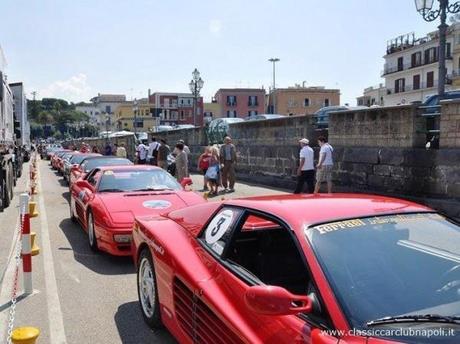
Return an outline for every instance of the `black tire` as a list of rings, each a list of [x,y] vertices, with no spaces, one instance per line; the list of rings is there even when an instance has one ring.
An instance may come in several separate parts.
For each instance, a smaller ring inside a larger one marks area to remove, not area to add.
[[[154,264],[149,249],[145,248],[140,253],[137,266],[137,287],[139,304],[144,320],[149,327],[153,329],[158,329],[164,327],[161,318],[159,298]],[[152,280],[151,284],[154,289],[154,299],[152,304],[151,300],[147,300],[144,296],[146,291],[141,291],[141,288],[147,288],[146,284],[142,282],[145,269],[150,267],[150,276]]]
[[[88,211],[87,220],[87,221],[88,242],[90,247],[93,252],[98,252],[99,250],[95,233],[94,224],[94,220],[93,215],[91,211]]]
[[[72,197],[70,194],[70,202],[69,206],[70,210],[70,218],[72,222],[77,223],[77,219],[74,215],[74,212],[72,208]]]
[[[3,207],[4,209],[8,207],[10,203],[10,200],[8,190],[8,186],[6,178],[2,180],[2,201]]]

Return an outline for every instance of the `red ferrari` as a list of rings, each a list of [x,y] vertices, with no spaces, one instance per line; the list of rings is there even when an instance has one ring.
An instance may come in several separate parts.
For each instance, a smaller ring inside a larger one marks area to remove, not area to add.
[[[369,195],[335,194],[331,195],[295,195],[260,197],[202,204],[154,216],[136,217],[133,233],[133,257],[137,266],[137,281],[140,307],[146,323],[153,328],[165,325],[180,343],[345,343],[460,343],[460,225],[426,207],[398,199]]]
[[[95,168],[83,178],[76,181],[71,187],[70,208],[70,216],[72,220],[80,222],[83,228],[88,234],[89,245],[94,251],[103,250],[113,255],[126,256],[131,254],[131,240],[134,215],[148,215],[152,216],[191,205],[206,202],[199,194],[184,190],[185,185],[191,183],[191,179],[184,179],[181,186],[168,172],[153,166],[127,165],[125,166],[107,166]]]

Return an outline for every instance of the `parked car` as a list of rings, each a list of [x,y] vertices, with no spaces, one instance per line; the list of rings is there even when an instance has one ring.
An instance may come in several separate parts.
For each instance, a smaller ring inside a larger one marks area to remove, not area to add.
[[[290,195],[255,197],[202,204],[164,213],[156,217],[136,217],[133,232],[133,256],[137,269],[137,283],[140,306],[145,322],[154,329],[164,325],[180,343],[362,343],[460,343],[459,295],[460,291],[460,225],[428,208],[408,201],[380,196],[359,194],[335,194],[331,195]],[[444,329],[450,333],[450,338],[407,334],[402,331],[415,327],[420,330]]]
[[[248,121],[257,120],[264,120],[282,118],[286,117],[288,116],[277,114],[259,114],[257,115],[249,116],[244,119]]]
[[[70,158],[65,161],[65,163],[63,171],[63,176],[65,181],[68,182],[70,178],[70,173],[72,165],[73,166],[79,165],[85,158],[95,156],[99,157],[103,155],[96,153],[81,153],[77,152],[76,154],[72,154]]]
[[[205,202],[201,195],[184,189],[186,185],[191,184],[191,179],[187,178],[179,184],[169,173],[158,167],[146,165],[133,165],[129,166],[105,166],[94,169],[81,179],[72,184],[70,202],[70,216],[73,221],[78,221],[87,233],[89,245],[93,251],[101,250],[117,256],[126,256],[131,255],[131,236],[134,217],[140,215],[157,216],[163,212],[175,210],[180,208]]]
[[[339,111],[349,110],[347,109],[350,109],[346,106],[328,106],[320,109],[316,111],[313,115],[314,120],[314,124],[317,129],[324,129],[328,128],[329,118],[329,113]]]
[[[155,132],[161,132],[165,131],[174,130],[174,127],[173,126],[165,125],[159,125],[154,128],[155,130]]]
[[[69,188],[71,188],[72,184],[78,180],[85,177],[87,173],[88,173],[95,168],[106,166],[115,166],[134,165],[129,159],[112,156],[88,156],[83,159],[80,164],[74,164],[70,166],[70,170],[68,180],[69,184]]]

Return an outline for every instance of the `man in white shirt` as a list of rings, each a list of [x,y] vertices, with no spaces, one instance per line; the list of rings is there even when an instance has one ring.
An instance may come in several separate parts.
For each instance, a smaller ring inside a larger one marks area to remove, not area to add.
[[[160,143],[156,141],[156,138],[152,138],[152,139],[148,147],[148,152],[147,157],[149,164],[153,165],[157,165],[157,157],[158,149],[160,145]]]
[[[138,163],[141,164],[145,164],[147,156],[148,148],[144,143],[145,142],[141,142],[138,146],[137,148],[138,156]]]
[[[298,140],[301,148],[300,153],[300,163],[297,172],[297,184],[296,188],[294,192],[296,194],[303,192],[304,183],[307,182],[308,193],[312,193],[314,188],[314,176],[315,172],[314,167],[314,154],[313,150],[309,145],[309,140],[305,138]]]
[[[332,173],[333,161],[332,156],[333,150],[332,146],[328,143],[326,138],[321,135],[318,139],[318,143],[320,147],[319,161],[317,165],[317,177],[315,189],[315,193],[319,193],[321,182],[326,181],[327,183],[327,187],[328,193],[332,193]]]

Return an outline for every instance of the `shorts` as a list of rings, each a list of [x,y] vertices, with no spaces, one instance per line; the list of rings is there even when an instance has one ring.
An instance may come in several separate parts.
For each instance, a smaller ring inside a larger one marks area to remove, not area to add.
[[[317,170],[316,174],[316,178],[317,182],[321,182],[325,181],[330,182],[332,181],[332,165],[324,165],[319,169]]]

